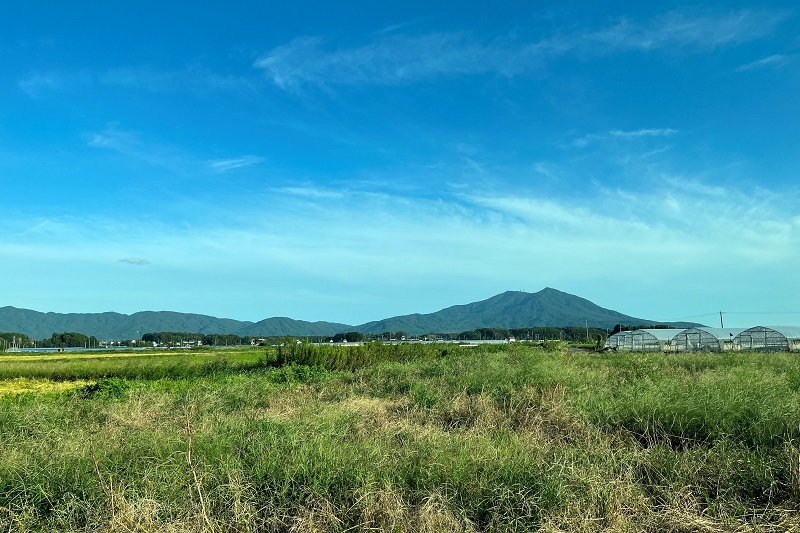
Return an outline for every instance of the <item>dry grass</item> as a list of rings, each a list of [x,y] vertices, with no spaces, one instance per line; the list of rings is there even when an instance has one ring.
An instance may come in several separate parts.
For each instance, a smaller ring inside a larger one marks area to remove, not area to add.
[[[54,381],[47,379],[38,379],[32,378],[21,377],[5,380],[0,380],[0,396],[5,395],[14,395],[30,393],[39,393],[43,394],[52,393],[59,393],[67,391],[74,390],[92,383],[93,382],[87,380],[63,381]]]

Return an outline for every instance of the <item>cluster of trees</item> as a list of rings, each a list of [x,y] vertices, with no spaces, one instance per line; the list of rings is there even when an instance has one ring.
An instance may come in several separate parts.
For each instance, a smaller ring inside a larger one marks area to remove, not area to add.
[[[340,333],[334,336],[329,339],[333,342],[341,342],[345,341],[350,342],[361,342],[370,340],[374,340],[374,336],[370,335],[368,336],[364,334],[357,332],[349,332],[345,333]]]
[[[99,341],[93,336],[88,336],[81,333],[73,332],[53,333],[50,338],[46,338],[41,340],[35,340],[24,334],[11,332],[12,333],[0,333],[0,350],[4,350],[14,346],[21,348],[39,347],[48,348],[83,347],[99,347]]]
[[[407,334],[405,331],[391,332],[384,332],[380,334],[368,334],[352,331],[353,332],[340,333],[330,337],[322,338],[320,342],[332,342],[339,343],[344,341],[351,342],[392,341],[396,341],[407,340]]]
[[[98,340],[93,336],[88,336],[81,333],[73,332],[65,332],[63,333],[53,333],[51,337],[37,342],[38,346],[46,348],[83,347],[90,348],[99,346]]]
[[[179,345],[185,342],[200,342],[204,345],[216,346],[235,345],[250,344],[252,337],[243,337],[233,334],[217,334],[209,335],[197,333],[181,332],[159,332],[157,333],[145,333],[141,339],[143,342],[150,343],[154,342],[160,345],[164,345],[168,346]]]
[[[593,341],[599,337],[606,338],[610,333],[607,329],[591,327],[530,327],[528,328],[481,328],[454,333],[430,333],[423,335],[409,336],[406,331],[390,332],[384,332],[380,334],[364,334],[357,332],[340,333],[332,337],[325,338],[323,342],[341,342],[345,340],[350,342],[389,341],[398,341],[415,339],[430,340],[505,340],[513,337],[518,340],[540,340]]]
[[[513,337],[518,340],[540,340],[595,341],[598,337],[605,338],[611,333],[605,328],[565,327],[532,327],[528,328],[482,328],[455,333],[431,333],[424,335],[413,336],[414,339],[427,340],[505,340]],[[240,337],[236,335],[208,335],[174,332],[146,333],[141,340],[148,342],[156,342],[163,345],[178,345],[183,341],[201,341],[205,345],[227,345],[250,344],[254,337]],[[349,343],[380,341],[403,341],[413,339],[406,331],[388,332],[377,334],[368,334],[353,331],[330,336],[307,336],[299,338],[312,343],[341,343],[345,341]],[[294,342],[295,337],[269,336],[255,339],[256,343],[272,345],[285,344],[290,339]]]
[[[13,346],[20,347],[32,346],[33,342],[28,336],[20,333],[11,332],[9,333],[0,333],[0,350],[3,350]]]
[[[451,340],[456,340],[460,339],[469,340],[481,339],[488,340],[501,340],[512,338],[522,341],[550,340],[583,341],[596,339],[599,335],[604,338],[608,335],[608,330],[604,328],[584,327],[531,327],[527,328],[482,328],[466,331],[456,334],[441,334],[440,338]]]

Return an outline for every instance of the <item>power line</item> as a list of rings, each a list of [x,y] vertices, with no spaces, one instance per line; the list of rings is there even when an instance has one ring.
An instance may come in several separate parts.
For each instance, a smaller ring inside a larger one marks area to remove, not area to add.
[[[691,318],[696,318],[710,316],[714,316],[718,315],[719,312],[711,312],[713,313],[709,313],[694,315],[681,317],[669,318],[665,320],[669,320],[672,321],[679,320],[683,320]]]
[[[800,311],[756,311],[758,312],[752,311],[724,311],[725,314],[800,314]]]
[[[670,321],[678,321],[693,318],[698,318],[712,316],[717,316],[721,313],[724,315],[728,314],[747,315],[773,315],[796,314],[800,314],[800,311],[718,311],[714,312],[673,318],[664,319]]]

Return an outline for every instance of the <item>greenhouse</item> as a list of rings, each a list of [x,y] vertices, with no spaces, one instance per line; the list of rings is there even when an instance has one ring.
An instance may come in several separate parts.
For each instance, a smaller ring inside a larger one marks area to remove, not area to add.
[[[621,331],[612,335],[607,338],[605,344],[605,348],[613,349],[614,350],[625,349],[625,337],[633,332],[630,331]]]
[[[742,331],[733,338],[732,349],[737,350],[778,351],[793,351],[800,350],[800,327],[794,327],[778,326],[774,327],[756,326]]]
[[[734,350],[739,351],[800,351],[800,327],[794,326],[769,327],[759,326],[748,328],[711,328],[700,326],[681,330],[677,329],[643,329],[619,332],[606,339],[605,347],[614,350],[649,352],[686,352],[699,351],[718,352]]]
[[[732,347],[732,342],[735,336],[744,330],[743,329],[695,327],[686,329],[681,331],[674,336],[671,343],[671,351],[679,352],[692,351],[704,351],[717,352],[730,350]]]
[[[656,352],[661,351],[668,351],[671,343],[672,339],[679,330],[675,329],[641,329],[637,330],[620,332],[609,337],[606,342],[605,346],[613,349],[629,351]]]

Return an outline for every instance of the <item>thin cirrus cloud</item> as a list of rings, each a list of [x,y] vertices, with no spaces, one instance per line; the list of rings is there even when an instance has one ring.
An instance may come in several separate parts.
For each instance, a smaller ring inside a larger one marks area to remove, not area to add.
[[[155,93],[164,93],[189,92],[204,94],[208,93],[233,91],[253,88],[251,82],[244,77],[218,74],[203,66],[190,66],[177,70],[160,69],[149,66],[124,66],[103,70],[94,71],[89,69],[73,70],[41,70],[30,72],[18,79],[17,86],[30,97],[36,98],[47,93],[103,87],[111,89],[129,89]]]
[[[140,134],[136,132],[119,129],[116,124],[111,124],[105,130],[85,135],[86,142],[89,147],[115,152],[125,157],[141,161],[154,166],[179,168],[189,163],[191,159],[181,154],[170,146],[143,141]]]
[[[128,153],[135,151],[141,144],[137,134],[133,132],[120,130],[113,123],[103,131],[91,133],[86,135],[86,141],[88,146],[95,148],[108,149],[121,152]]]
[[[256,156],[249,155],[244,157],[226,159],[214,160],[208,162],[208,165],[216,172],[224,173],[225,172],[236,169],[256,165],[263,162],[264,158]]]
[[[603,133],[597,133],[587,134],[573,141],[571,144],[576,147],[581,148],[586,146],[592,142],[613,139],[632,140],[655,137],[669,137],[678,134],[679,130],[668,128],[644,128],[635,130],[625,130],[613,129]]]
[[[537,242],[552,239],[554,245],[578,241],[586,247],[613,250],[614,257],[643,258],[648,254],[666,259],[675,258],[675,251],[692,252],[680,261],[689,268],[703,268],[704,262],[739,260],[752,264],[796,260],[798,256],[796,249],[800,244],[800,213],[788,202],[776,202],[776,194],[764,191],[757,193],[728,189],[722,200],[717,191],[686,179],[665,177],[667,188],[623,192],[610,188],[601,188],[598,192],[604,206],[602,210],[529,197],[477,196],[469,198],[472,204],[491,210],[506,218],[519,221],[530,234],[536,235]],[[613,273],[614,264],[608,264],[608,276]],[[666,261],[664,265],[673,265],[674,261]],[[765,250],[764,242],[770,242]]]
[[[470,41],[464,34],[446,33],[435,33],[421,36],[391,35],[361,47],[327,52],[323,49],[324,41],[321,37],[299,37],[286,44],[275,48],[257,60],[254,65],[263,70],[274,83],[285,90],[308,84],[362,84],[366,83],[389,84],[401,84],[441,75],[471,74],[485,72],[499,68],[501,49],[484,46]]]
[[[139,66],[141,67],[119,67],[102,72],[97,78],[98,83],[103,85],[139,89],[152,92],[177,92],[185,90],[197,92],[207,92],[224,91],[249,87],[250,85],[246,79],[229,75],[220,75],[200,66],[191,66],[178,70],[160,70],[155,68]]]
[[[109,150],[131,159],[141,161],[153,166],[176,170],[195,169],[217,173],[224,173],[260,164],[265,158],[253,155],[248,155],[232,158],[208,160],[202,160],[175,147],[161,143],[143,141],[140,134],[136,132],[119,129],[116,124],[111,124],[105,130],[85,135],[87,145],[94,148]]]
[[[288,267],[316,278],[336,277],[344,281],[391,271],[400,279],[412,272],[446,278],[460,260],[469,261],[477,241],[486,253],[469,270],[472,277],[490,279],[499,271],[510,277],[520,275],[520,265],[534,265],[544,276],[563,276],[567,264],[575,264],[574,275],[582,275],[586,254],[592,254],[593,274],[602,278],[621,274],[637,276],[645,263],[650,274],[674,276],[676,269],[685,274],[705,276],[710,266],[733,261],[745,266],[797,260],[800,247],[800,214],[789,204],[777,204],[773,194],[732,191],[722,199],[711,190],[691,187],[692,179],[680,178],[685,188],[657,187],[652,190],[627,191],[623,196],[613,189],[599,189],[602,207],[589,202],[549,200],[534,194],[459,194],[454,198],[410,201],[399,195],[376,195],[351,189],[348,203],[330,201],[331,190],[279,189],[272,191],[283,209],[257,217],[250,237],[238,236],[237,241],[261,242],[268,236],[262,247],[271,258],[275,250],[281,250]],[[408,259],[407,249],[428,249],[424,262]],[[760,248],[764,234],[770,235],[770,251]],[[340,259],[335,269],[326,258],[334,256]],[[387,249],[386,243],[402,242],[404,246]],[[347,204],[356,203],[361,207],[356,214]],[[541,249],[554,251],[546,258],[542,256]],[[353,225],[364,229],[353,233]],[[682,258],[677,266],[674,257]],[[308,220],[309,211],[316,215]]]
[[[142,266],[149,265],[150,261],[146,259],[142,258],[134,257],[126,257],[128,258],[123,258],[118,261],[124,263],[125,263],[137,266]]]
[[[284,90],[294,90],[306,85],[356,85],[361,84],[398,85],[444,76],[495,73],[506,76],[513,76],[532,71],[561,56],[569,54],[598,55],[622,51],[680,50],[689,51],[703,51],[760,39],[772,33],[788,14],[765,10],[741,10],[736,12],[694,15],[673,11],[643,24],[625,20],[601,29],[558,34],[535,41],[523,41],[512,38],[496,38],[487,42],[478,40],[465,33],[434,33],[419,35],[387,35],[361,46],[328,50],[322,37],[300,37],[274,48],[255,61],[254,66],[262,70],[273,83]]]
[[[780,23],[788,17],[788,13],[766,10],[743,9],[738,11],[726,13],[705,13],[694,15],[678,11],[674,11],[655,18],[650,23],[638,24],[626,20],[601,31],[578,34],[576,41],[582,46],[601,46],[600,50],[612,51],[617,50],[648,50],[680,48],[705,50],[757,40],[771,34]]]
[[[791,59],[787,56],[782,54],[774,54],[740,66],[736,70],[737,72],[741,72],[766,68],[778,68],[783,66]]]
[[[65,228],[45,239],[47,254],[72,267],[83,266],[89,257],[100,272],[105,272],[107,257],[135,267],[146,267],[146,261],[158,262],[166,284],[183,284],[187,278],[209,282],[238,275],[251,285],[263,283],[265,270],[275,279],[291,279],[303,286],[325,286],[332,282],[375,287],[390,279],[395,287],[417,287],[421,278],[454,291],[463,290],[464,284],[529,279],[565,280],[576,279],[711,279],[721,267],[754,268],[764,264],[779,265],[800,261],[800,215],[797,194],[778,203],[776,193],[728,189],[724,196],[687,177],[659,176],[660,186],[620,190],[611,187],[595,189],[590,201],[548,199],[535,193],[503,192],[497,187],[490,195],[467,191],[437,200],[410,199],[400,193],[378,195],[354,189],[347,191],[348,202],[335,201],[340,190],[323,187],[284,187],[269,190],[275,209],[265,210],[259,205],[223,206],[202,222],[170,231],[146,221],[113,227],[97,236],[97,221],[78,219],[64,222]],[[32,245],[29,239],[20,239],[2,248],[11,262],[42,252],[42,244]],[[59,248],[64,232],[83,236],[77,250]],[[118,240],[99,263],[91,251],[108,242],[112,233]],[[125,256],[124,249],[141,249],[146,238],[147,258]],[[426,250],[424,254],[409,254],[407,250]],[[482,253],[474,254],[478,242]]]

